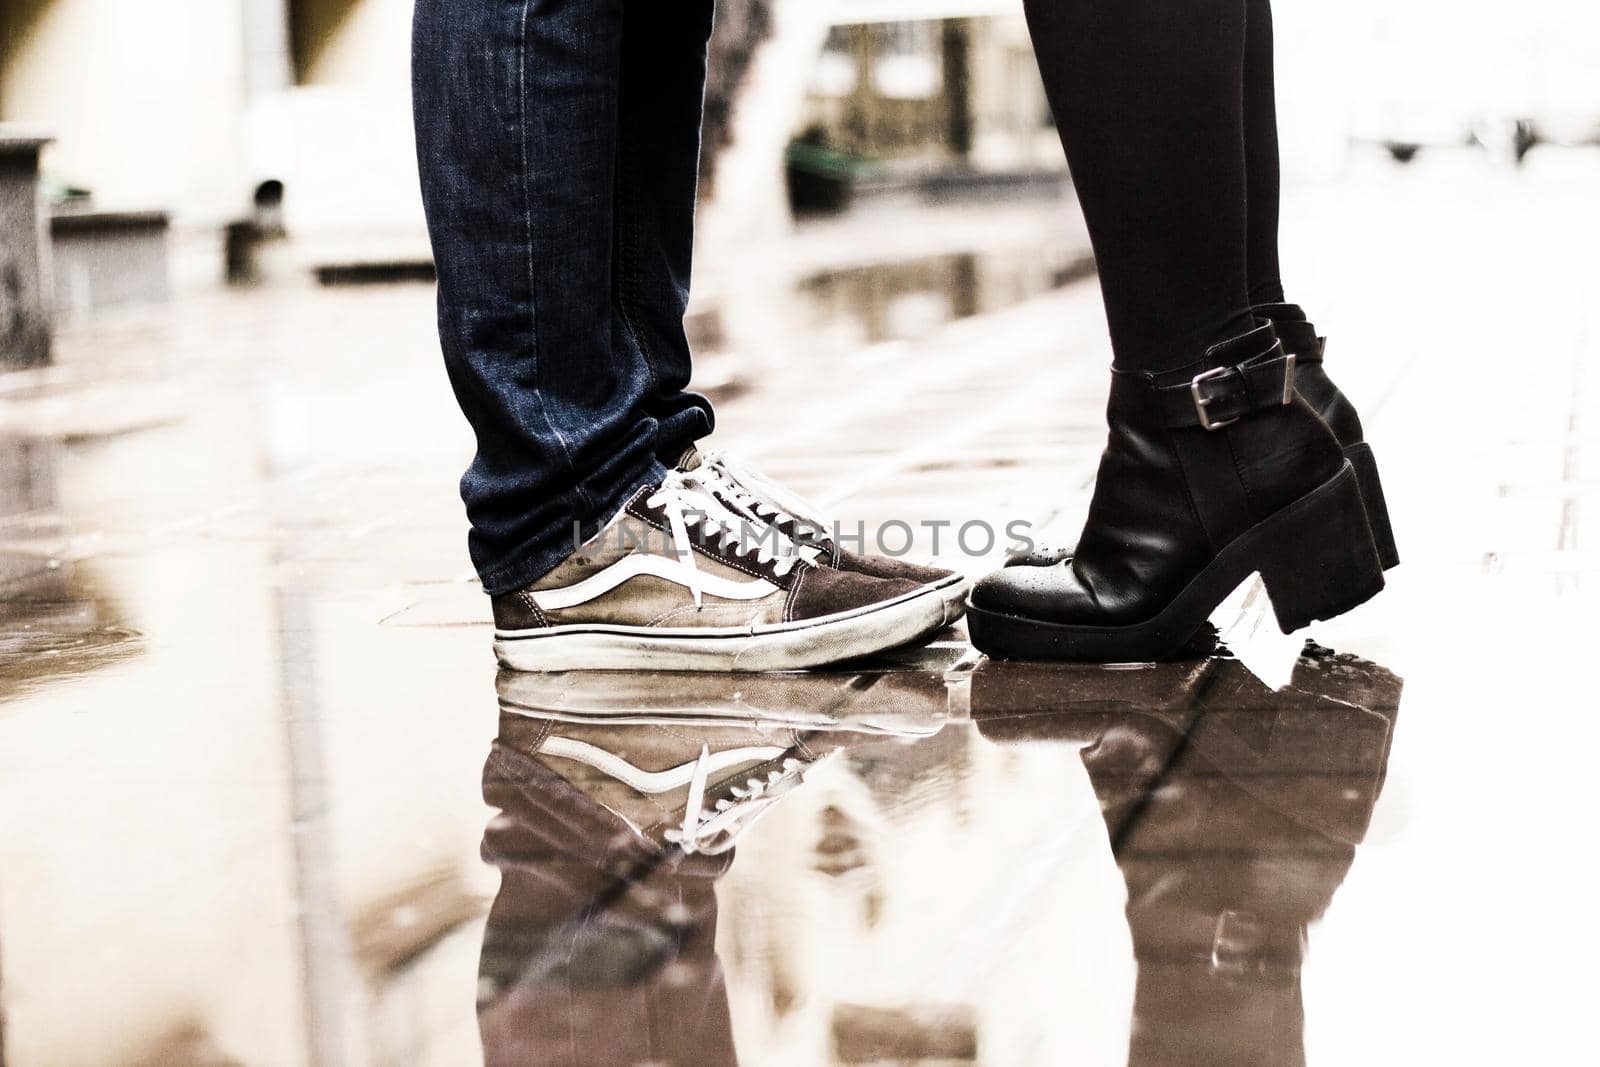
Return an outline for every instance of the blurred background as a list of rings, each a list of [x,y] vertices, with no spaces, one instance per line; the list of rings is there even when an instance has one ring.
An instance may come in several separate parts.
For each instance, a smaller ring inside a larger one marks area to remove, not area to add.
[[[43,302],[56,320],[229,281],[412,276],[428,270],[407,101],[408,0],[142,0],[5,0],[0,5],[0,115],[10,137],[51,136],[39,167],[54,270]],[[1021,16],[1015,0],[862,0],[846,4],[725,0],[717,33],[707,121],[705,241],[711,244],[787,227],[791,220],[891,198],[1066,198],[1069,194]],[[1465,148],[1512,167],[1533,149],[1593,145],[1600,137],[1600,66],[1592,58],[1600,11],[1581,0],[1530,0],[1514,12],[1441,0],[1327,5],[1287,0],[1277,6],[1284,157],[1291,180],[1328,180],[1348,170],[1353,157],[1380,150],[1405,163],[1427,152]]]
[[[482,598],[467,572],[455,482],[472,449],[440,369],[408,101],[410,0],[0,0],[0,1067],[464,1064],[478,1054],[470,993],[491,877],[476,852],[486,813],[476,790],[494,704]],[[858,471],[834,501],[850,518],[1009,517],[1038,502],[1040,484],[1066,487],[1057,520],[1070,527],[1094,468],[1107,352],[1089,251],[1016,0],[720,0],[707,107],[697,275],[691,313],[698,386],[719,401],[723,433],[744,444],[774,422],[821,428],[761,459],[804,492],[835,483],[817,455]],[[1275,5],[1285,192],[1285,275],[1359,341],[1391,340],[1390,358],[1340,364],[1378,426],[1436,417],[1437,383],[1404,376],[1444,342],[1429,333],[1460,308],[1573,306],[1564,265],[1592,260],[1600,158],[1600,7],[1591,0],[1524,0],[1513,7],[1461,0],[1279,0]],[[1580,551],[1576,485],[1598,485],[1572,437],[1485,438],[1526,422],[1575,427],[1579,375],[1563,363],[1542,384],[1503,384],[1459,410],[1495,410],[1471,477],[1395,459],[1391,494],[1438,559],[1411,561],[1391,600],[1397,615],[1465,572],[1544,599],[1595,567]],[[1094,950],[1076,979],[1089,1063],[1116,1062],[1127,1034],[1108,1032],[1101,975],[1127,952],[1103,943],[1122,888],[1090,872],[1076,938]],[[836,970],[890,960],[921,936],[914,923],[881,945],[822,951],[783,976],[784,996],[825,1003]],[[771,996],[752,985],[734,1020],[752,1063],[830,1062],[798,1052]],[[1527,335],[1520,311],[1459,327],[1524,354],[1584,365],[1592,334]],[[1418,1032],[1452,1034],[1487,966],[1478,955],[1428,981],[1462,986]],[[1441,852],[1387,884],[1415,887],[1406,918],[1462,919],[1426,879],[1450,861]],[[1511,898],[1520,933],[1494,946],[1567,943],[1555,909]],[[940,758],[973,766],[974,792],[1003,791],[1018,773],[968,738]],[[960,875],[960,856],[897,852],[917,884]],[[1040,372],[1029,391],[1006,390],[975,352]],[[998,1001],[984,1004],[984,1032],[1023,1032],[1022,1014]],[[1440,311],[1423,324],[1379,312],[1393,292]],[[977,412],[960,437],[926,432],[955,411]],[[818,397],[817,378],[848,371],[858,388]],[[1497,1047],[1467,1032],[1446,1063]],[[1408,655],[1397,638],[1378,659],[1400,671]],[[1346,976],[1382,984],[1352,950]],[[1450,490],[1458,505],[1433,515],[1429,493]],[[750,892],[746,920],[765,932],[759,893]],[[1392,988],[1392,1002],[1418,1012],[1413,988]],[[730,968],[766,950],[733,944]],[[1549,1015],[1582,1025],[1586,1003]],[[1513,1017],[1497,1000],[1477,1017]],[[1465,773],[1457,797],[1482,795]]]

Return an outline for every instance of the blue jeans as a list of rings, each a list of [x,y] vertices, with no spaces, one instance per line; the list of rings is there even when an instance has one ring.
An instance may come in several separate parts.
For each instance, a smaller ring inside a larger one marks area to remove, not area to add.
[[[469,552],[490,595],[518,589],[554,567],[583,538],[592,537],[638,487],[654,479],[714,423],[708,400],[688,391],[690,355],[683,322],[689,287],[706,59],[715,0],[417,0],[414,24],[414,107],[422,190],[438,271],[440,341],[453,390],[476,435],[477,453],[460,484],[471,527]]]

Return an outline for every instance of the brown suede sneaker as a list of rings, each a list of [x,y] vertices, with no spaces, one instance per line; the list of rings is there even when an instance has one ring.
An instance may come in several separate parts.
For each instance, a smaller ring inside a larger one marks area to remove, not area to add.
[[[758,529],[707,491],[694,473],[670,472],[660,485],[641,488],[609,524],[556,568],[526,588],[493,598],[496,652],[501,664],[514,670],[668,670],[763,671],[808,668],[856,658],[926,638],[943,626],[946,614],[942,589],[902,579],[880,578],[820,565],[817,550],[803,548],[764,525]]]
[[[694,473],[723,505],[754,522],[770,524],[791,541],[817,550],[820,563],[838,570],[880,578],[902,580],[938,590],[945,605],[945,625],[956,622],[964,613],[970,582],[959,572],[889,557],[853,553],[843,549],[832,534],[838,526],[819,515],[814,507],[786,488],[721,449],[704,454],[691,447],[679,460],[678,470]]]

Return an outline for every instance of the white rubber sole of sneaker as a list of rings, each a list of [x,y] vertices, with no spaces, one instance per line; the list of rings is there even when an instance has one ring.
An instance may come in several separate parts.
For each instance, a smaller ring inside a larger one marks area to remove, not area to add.
[[[931,585],[891,601],[801,622],[741,628],[660,628],[577,624],[520,631],[495,631],[495,651],[501,666],[520,671],[604,670],[715,671],[773,671],[811,668],[863,657],[931,636],[946,625],[948,591]]]
[[[972,582],[960,574],[952,576],[944,582],[932,586],[939,591],[944,603],[944,625],[949,626],[960,620],[965,615]]]

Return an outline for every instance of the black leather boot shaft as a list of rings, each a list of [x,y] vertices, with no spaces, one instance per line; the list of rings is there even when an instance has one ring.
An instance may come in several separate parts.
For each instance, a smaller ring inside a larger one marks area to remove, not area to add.
[[[1273,323],[1285,351],[1295,356],[1297,363],[1297,390],[1328,425],[1342,446],[1347,448],[1365,440],[1362,423],[1354,406],[1327,374],[1324,365],[1327,338],[1321,336],[1300,307],[1293,304],[1265,304],[1252,309],[1256,315]]]
[[[1395,567],[1400,560],[1375,457],[1364,440],[1363,426],[1355,408],[1327,375],[1323,365],[1326,343],[1297,304],[1263,304],[1254,309],[1258,316],[1272,324],[1285,352],[1295,359],[1295,389],[1330,429],[1354,468],[1372,533],[1385,569]],[[1030,550],[1008,558],[1007,566],[1053,566],[1073,556],[1074,548],[1054,545],[1037,545]]]

